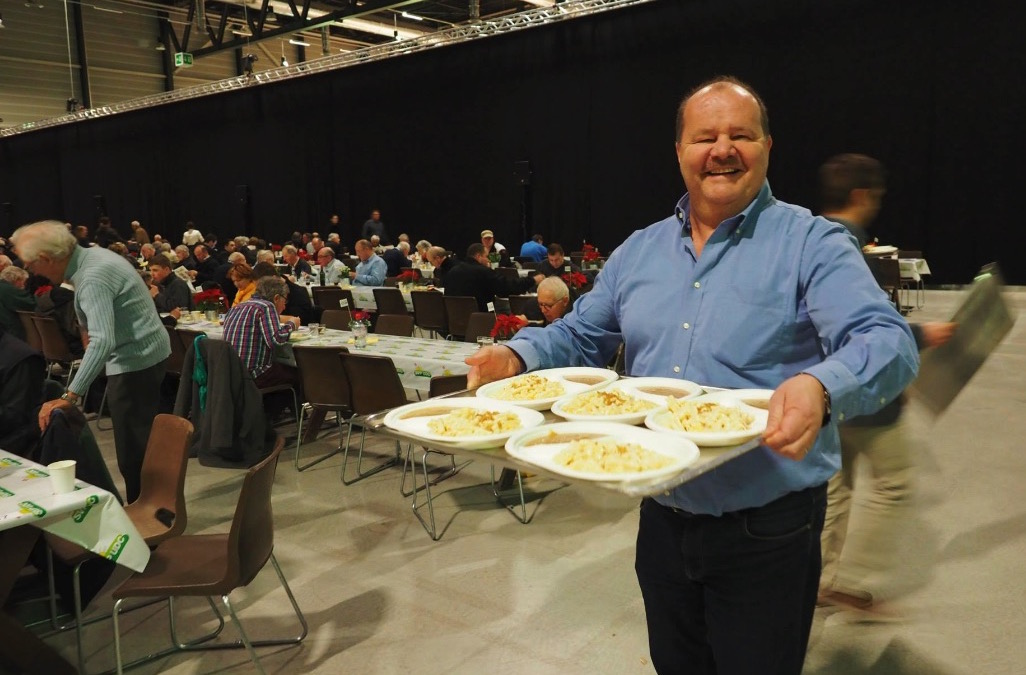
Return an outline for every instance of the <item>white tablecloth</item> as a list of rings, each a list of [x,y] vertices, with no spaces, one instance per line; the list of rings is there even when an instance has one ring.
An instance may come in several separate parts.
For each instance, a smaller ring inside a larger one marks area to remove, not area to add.
[[[76,481],[76,489],[70,493],[59,495],[52,494],[51,481],[45,467],[0,449],[0,531],[29,523],[77,544],[101,556],[135,571],[143,572],[150,557],[149,549],[120,504],[111,493],[81,481]]]
[[[899,271],[902,279],[910,279],[920,283],[922,275],[930,275],[931,272],[926,260],[921,258],[899,258]]]

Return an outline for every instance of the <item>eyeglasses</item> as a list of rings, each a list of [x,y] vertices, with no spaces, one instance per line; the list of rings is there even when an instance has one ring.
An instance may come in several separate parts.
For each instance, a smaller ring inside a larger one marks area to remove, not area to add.
[[[546,310],[551,309],[563,303],[567,300],[565,298],[549,303],[539,302],[538,304],[540,308]]]

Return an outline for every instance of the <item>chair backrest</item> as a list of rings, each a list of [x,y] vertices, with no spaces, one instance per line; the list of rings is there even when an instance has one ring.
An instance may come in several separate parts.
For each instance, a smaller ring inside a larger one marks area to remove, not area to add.
[[[34,312],[27,310],[16,310],[26,336],[26,341],[34,350],[42,352],[42,343],[39,332],[33,320]]]
[[[325,286],[321,287],[311,287],[313,304],[318,306],[326,310],[340,308],[339,301],[344,297],[343,291],[340,287],[334,286]]]
[[[303,393],[310,406],[336,409],[350,406],[349,388],[346,373],[337,354],[349,351],[344,347],[311,347],[295,345],[293,351],[302,384]]]
[[[502,277],[506,278],[508,280],[515,281],[519,280],[519,273],[516,268],[506,267],[500,267],[496,268],[496,272]]]
[[[408,314],[403,315],[393,314],[379,314],[375,328],[376,334],[410,337],[413,335],[414,323],[414,318]]]
[[[530,316],[531,312],[538,309],[536,296],[514,295],[510,295],[508,299],[510,308],[510,313],[516,315],[526,315]]]
[[[344,309],[325,309],[321,316],[321,322],[326,328],[340,330],[348,330],[352,319],[351,311]]]
[[[387,276],[384,280],[383,285],[386,287],[397,287],[398,283],[398,276]]]
[[[169,374],[180,377],[186,352],[181,340],[176,333],[176,329],[171,326],[165,326],[169,336],[169,340],[171,348],[171,354],[167,362],[166,370]]]
[[[348,288],[339,288],[340,296],[337,306],[342,309],[347,309],[351,312],[358,310],[352,291]],[[344,307],[342,305],[342,299],[346,303]]]
[[[373,292],[377,309],[377,313],[379,317],[384,314],[408,315],[408,311],[401,292],[396,288],[374,288]]]
[[[435,376],[431,378],[429,388],[429,397],[434,397],[452,393],[463,390],[467,388],[467,374],[460,374],[458,375],[445,375]]]
[[[897,258],[915,259],[919,259],[923,258],[923,252],[920,250],[909,250],[899,249],[897,253]]]
[[[350,352],[339,355],[346,373],[349,389],[352,409],[356,415],[372,414],[407,403],[406,394],[393,362],[389,357],[354,353]]]
[[[507,314],[511,313],[511,308],[509,299],[506,297],[494,296],[493,303],[494,310],[496,314]]]
[[[423,330],[432,330],[443,334],[447,332],[446,314],[443,294],[435,291],[417,291],[411,293],[415,324]]]
[[[64,363],[74,362],[75,358],[71,352],[65,337],[55,319],[48,317],[33,315],[32,320],[37,330],[41,341],[42,351],[46,360]]]
[[[476,342],[478,337],[490,335],[495,324],[496,318],[495,314],[488,312],[475,312],[470,315],[464,337],[464,340],[471,343]]]
[[[444,295],[444,301],[449,333],[462,339],[465,334],[470,315],[478,310],[477,299],[471,296],[456,296]]]
[[[901,283],[900,274],[900,265],[898,260],[893,258],[882,258],[870,256],[865,259],[878,284],[885,290],[892,291],[898,287]]]
[[[278,459],[286,439],[279,434],[271,454],[248,470],[244,478],[229,535],[228,548],[228,576],[237,578],[236,586],[244,586],[251,582],[267,562],[273,550],[274,527],[271,495]]]
[[[174,514],[173,523],[165,533],[147,539],[147,544],[153,546],[167,538],[180,535],[186,530],[187,514],[184,487],[192,436],[194,428],[191,422],[183,418],[168,414],[158,414],[153,420],[141,473],[140,494],[136,502],[149,514],[155,513],[160,509],[166,509]]]

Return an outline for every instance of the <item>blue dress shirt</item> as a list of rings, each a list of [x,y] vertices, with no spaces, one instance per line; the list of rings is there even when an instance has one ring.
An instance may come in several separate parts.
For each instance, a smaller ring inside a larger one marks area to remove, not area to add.
[[[775,200],[766,182],[757,197],[742,213],[720,224],[697,257],[690,231],[688,194],[678,202],[675,215],[631,235],[609,258],[592,291],[582,296],[568,315],[545,328],[524,328],[510,344],[530,370],[567,365],[605,365],[623,339],[629,375],[673,377],[726,388],[773,388],[802,371],[815,376],[832,395],[833,422],[820,432],[813,448],[801,462],[788,459],[763,446],[656,499],[662,503],[696,513],[716,514],[764,505],[788,493],[824,483],[840,468],[840,454],[836,422],[875,411],[899,394],[918,372],[918,355],[910,329],[875,282],[851,236],[842,226],[812,215],[808,210]]]
[[[357,285],[368,286],[383,286],[386,275],[387,266],[384,260],[375,254],[372,254],[367,260],[359,263],[355,269],[356,275],[353,282]]]
[[[530,240],[522,245],[519,256],[531,258],[535,262],[540,262],[546,259],[547,255],[547,247],[533,240]]]

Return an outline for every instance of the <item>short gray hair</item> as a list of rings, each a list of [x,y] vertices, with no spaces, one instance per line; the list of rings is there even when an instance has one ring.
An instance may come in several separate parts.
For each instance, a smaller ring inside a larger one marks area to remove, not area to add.
[[[415,247],[417,251],[420,251],[422,255],[429,249],[433,246],[430,241],[425,240],[421,240],[417,242]]]
[[[410,245],[408,241],[399,241],[397,248],[405,254],[408,254],[410,250]]]
[[[569,297],[569,289],[565,282],[558,276],[549,276],[542,280],[538,285],[537,289],[539,293],[544,290],[553,293],[553,299],[557,301]]]
[[[272,300],[276,296],[287,297],[289,289],[286,281],[280,277],[276,276],[267,276],[259,278],[256,282],[255,294],[267,300]]]
[[[257,252],[256,257],[256,262],[268,262],[274,265],[274,255],[273,251],[266,249],[262,249]]]
[[[27,271],[21,268],[11,265],[0,271],[0,280],[16,285],[20,282],[28,278],[29,275]]]
[[[70,257],[78,244],[76,239],[62,222],[51,220],[34,223],[20,227],[13,234],[11,239],[14,243],[19,257],[25,261],[33,262],[42,254],[57,260],[64,260]]]

